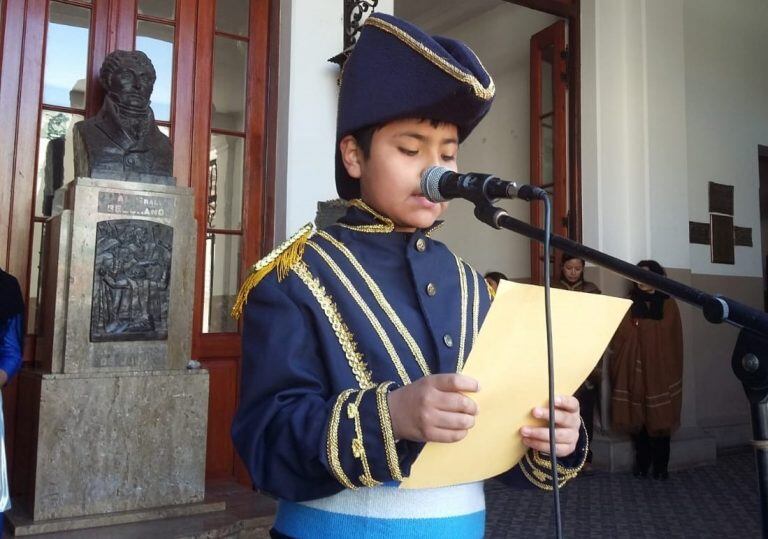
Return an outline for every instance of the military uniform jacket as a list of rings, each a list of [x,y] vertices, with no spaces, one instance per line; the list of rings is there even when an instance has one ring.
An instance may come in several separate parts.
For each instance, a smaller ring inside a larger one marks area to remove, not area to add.
[[[483,278],[444,245],[430,237],[436,227],[411,233],[394,232],[392,222],[356,200],[344,218],[324,231],[312,231],[309,226],[254,268],[258,284],[244,285],[243,359],[240,401],[232,429],[233,440],[257,487],[282,499],[301,501],[328,496],[347,489],[403,480],[424,444],[394,439],[387,403],[387,392],[429,374],[461,371],[492,300]],[[510,483],[546,488],[548,462],[531,452],[507,477]],[[583,441],[570,463],[580,464],[586,453]],[[269,271],[280,258],[283,265]],[[561,477],[568,480],[570,468]]]

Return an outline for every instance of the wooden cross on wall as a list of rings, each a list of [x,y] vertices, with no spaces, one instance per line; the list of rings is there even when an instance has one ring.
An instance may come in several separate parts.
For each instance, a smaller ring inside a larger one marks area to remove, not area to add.
[[[709,182],[709,203],[710,223],[705,223],[689,221],[689,242],[693,244],[711,245],[711,262],[721,264],[735,264],[735,246],[753,247],[751,228],[734,226],[734,186]]]

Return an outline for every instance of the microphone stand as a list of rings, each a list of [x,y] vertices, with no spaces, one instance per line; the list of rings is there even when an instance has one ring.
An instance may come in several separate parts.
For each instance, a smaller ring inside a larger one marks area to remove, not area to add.
[[[551,245],[565,252],[606,268],[633,281],[645,284],[700,309],[707,321],[714,324],[727,323],[739,328],[740,332],[731,359],[732,368],[736,376],[742,383],[750,406],[754,448],[757,468],[763,538],[768,538],[768,315],[753,308],[722,295],[713,295],[651,272],[612,256],[563,237],[551,234],[549,238]],[[505,210],[493,206],[493,200],[485,196],[481,189],[473,196],[467,197],[475,206],[475,216],[481,221],[497,229],[504,228],[545,244],[545,231],[511,217]]]

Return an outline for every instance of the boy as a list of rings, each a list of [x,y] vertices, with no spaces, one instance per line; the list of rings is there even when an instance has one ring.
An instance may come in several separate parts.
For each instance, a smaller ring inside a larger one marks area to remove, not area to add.
[[[455,169],[458,146],[488,111],[494,92],[493,82],[469,47],[455,40],[429,36],[408,23],[387,15],[369,16],[359,40],[343,68],[339,102],[336,179],[340,196],[350,201],[350,210],[337,224],[316,233],[309,224],[252,268],[232,313],[238,315],[244,307],[242,387],[240,405],[232,430],[234,442],[256,486],[280,499],[273,537],[365,536],[370,537],[482,536],[484,532],[484,500],[482,483],[423,490],[397,490],[426,441],[451,443],[462,439],[474,423],[477,407],[467,395],[479,390],[476,381],[459,374],[490,305],[490,295],[480,275],[431,236],[446,205],[431,203],[420,194],[420,173],[431,164]],[[575,398],[559,396],[555,421],[562,480],[574,477],[584,460],[586,444]],[[531,449],[522,463],[505,476],[510,483],[548,488],[549,462],[539,452],[549,450],[547,428],[523,427],[523,439]],[[547,419],[547,410],[536,408],[533,416]]]

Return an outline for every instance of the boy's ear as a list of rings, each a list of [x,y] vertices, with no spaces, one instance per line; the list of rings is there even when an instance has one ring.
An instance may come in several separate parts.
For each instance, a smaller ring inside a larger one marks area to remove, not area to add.
[[[362,170],[363,152],[353,135],[347,135],[340,140],[340,152],[342,161],[349,176],[354,179],[360,179],[362,175]]]

